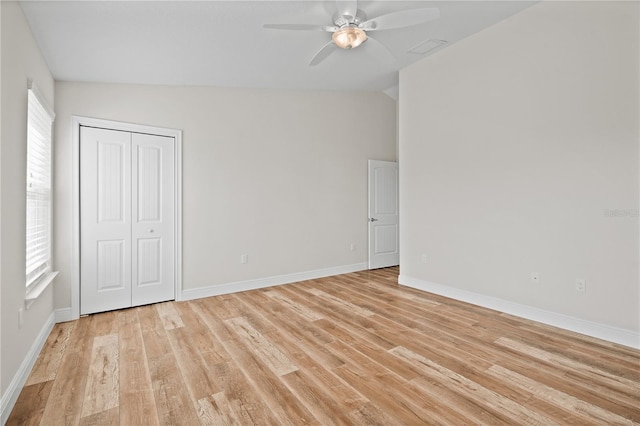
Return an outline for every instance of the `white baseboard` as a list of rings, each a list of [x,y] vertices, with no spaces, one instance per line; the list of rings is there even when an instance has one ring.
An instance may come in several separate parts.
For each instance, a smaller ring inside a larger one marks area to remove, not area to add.
[[[55,323],[59,323],[71,321],[78,318],[73,318],[72,311],[70,307],[68,308],[64,308],[55,310]]]
[[[55,323],[55,315],[53,312],[45,323],[19,368],[1,399],[1,425],[5,424],[24,386],[41,350],[45,343]]]
[[[575,332],[633,348],[640,349],[640,333],[599,323],[589,321],[512,302],[444,285],[418,279],[404,275],[400,275],[398,280],[399,284],[487,308]]]
[[[360,271],[368,269],[368,264],[364,262],[354,264],[322,269],[258,279],[230,283],[208,287],[193,289],[183,290],[179,300],[190,300],[220,295],[245,291],[286,284],[307,280],[320,278]]]

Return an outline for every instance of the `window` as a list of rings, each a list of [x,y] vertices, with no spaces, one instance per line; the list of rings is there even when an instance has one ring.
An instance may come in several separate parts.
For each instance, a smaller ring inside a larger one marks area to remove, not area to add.
[[[47,280],[46,287],[55,275],[49,277],[51,270],[51,209],[52,205],[51,178],[52,124],[55,116],[42,100],[36,88],[30,82],[28,93],[27,152],[26,223],[26,283],[28,289],[37,285]]]

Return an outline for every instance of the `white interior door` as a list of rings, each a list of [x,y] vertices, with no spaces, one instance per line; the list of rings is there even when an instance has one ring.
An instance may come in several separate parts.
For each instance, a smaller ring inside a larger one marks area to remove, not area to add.
[[[170,137],[132,133],[132,247],[132,305],[136,306],[174,299],[175,295],[174,274],[174,224],[175,220],[174,203],[174,139]]]
[[[395,162],[369,160],[368,168],[369,206],[369,269],[373,269],[399,265],[399,237],[398,166]]]
[[[81,127],[80,142],[80,314],[87,314],[174,299],[174,198],[174,159],[173,138],[86,127]]]

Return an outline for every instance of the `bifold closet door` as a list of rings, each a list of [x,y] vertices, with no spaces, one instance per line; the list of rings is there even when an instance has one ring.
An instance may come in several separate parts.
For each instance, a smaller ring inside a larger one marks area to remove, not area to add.
[[[175,231],[174,139],[169,137],[132,133],[132,140],[132,233],[132,305],[135,306],[175,299]]]
[[[80,253],[80,314],[88,314],[174,299],[175,202],[174,175],[174,138],[87,127],[81,127],[80,144]]]

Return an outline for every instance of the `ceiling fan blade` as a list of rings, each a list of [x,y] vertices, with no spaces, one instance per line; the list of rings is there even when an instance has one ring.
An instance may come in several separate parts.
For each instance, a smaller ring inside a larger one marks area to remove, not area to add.
[[[373,38],[369,35],[365,44],[368,53],[375,57],[378,61],[391,64],[395,62],[397,58],[393,54],[385,45]]]
[[[357,13],[358,8],[358,4],[357,0],[336,0],[337,11],[338,15],[342,16],[346,15],[348,16],[355,17]]]
[[[263,28],[267,29],[290,30],[313,31],[321,31],[334,32],[339,28],[334,26],[324,26],[312,24],[264,24]]]
[[[324,45],[314,56],[309,63],[310,66],[316,66],[327,58],[332,53],[338,48],[333,41],[331,41]]]
[[[441,16],[438,8],[421,8],[419,9],[411,9],[394,12],[376,17],[377,18],[370,19],[362,23],[361,27],[367,31],[381,30],[385,30],[406,27],[419,24],[437,19]]]

